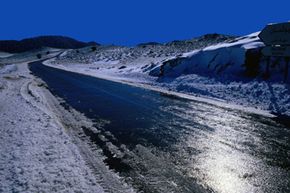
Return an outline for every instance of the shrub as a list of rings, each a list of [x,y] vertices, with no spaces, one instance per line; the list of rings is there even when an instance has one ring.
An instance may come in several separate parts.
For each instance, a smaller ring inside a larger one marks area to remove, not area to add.
[[[36,55],[38,59],[41,59],[42,57],[42,55],[40,53]]]
[[[94,46],[92,47],[91,48],[92,51],[96,51],[96,46]]]

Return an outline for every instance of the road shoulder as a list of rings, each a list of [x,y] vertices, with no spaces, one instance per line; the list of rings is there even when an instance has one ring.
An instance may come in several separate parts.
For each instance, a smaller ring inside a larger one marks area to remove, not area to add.
[[[67,132],[55,118],[45,101],[44,94],[38,91],[45,90],[44,85],[36,80],[29,72],[26,63],[16,65],[15,71],[6,73],[0,75],[0,109],[1,113],[0,130],[0,192],[99,192],[104,192],[103,188],[98,184],[95,176],[81,155],[78,148],[71,139]],[[33,87],[39,90],[34,89],[35,93],[32,93]],[[39,96],[34,96],[36,92]]]

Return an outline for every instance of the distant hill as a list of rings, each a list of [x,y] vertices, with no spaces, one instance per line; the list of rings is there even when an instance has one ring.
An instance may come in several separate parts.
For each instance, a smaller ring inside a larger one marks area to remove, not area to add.
[[[89,43],[79,41],[72,38],[67,37],[63,36],[41,36],[37,37],[31,38],[20,40],[21,41],[13,40],[6,40],[0,41],[0,51],[12,53],[16,53],[23,52],[44,47],[49,47],[67,49],[76,49],[88,46],[96,46],[101,45],[95,42],[87,42]]]

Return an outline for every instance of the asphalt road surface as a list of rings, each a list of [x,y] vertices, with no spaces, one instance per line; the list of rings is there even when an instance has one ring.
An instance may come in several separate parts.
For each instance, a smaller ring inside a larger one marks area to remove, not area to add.
[[[53,94],[64,99],[68,105],[83,113],[96,122],[96,128],[102,132],[97,135],[88,129],[83,127],[85,132],[90,138],[95,143],[103,150],[106,164],[113,170],[117,172],[141,192],[222,192],[226,193],[243,192],[290,192],[290,129],[270,118],[237,110],[232,110],[208,104],[181,98],[123,84],[100,79],[56,69],[42,65],[41,62],[30,63],[30,70],[46,82]]]

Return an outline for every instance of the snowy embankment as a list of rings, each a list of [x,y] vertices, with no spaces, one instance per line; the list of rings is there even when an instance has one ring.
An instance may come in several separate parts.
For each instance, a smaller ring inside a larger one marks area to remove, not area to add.
[[[159,76],[159,81],[166,85],[167,87],[180,92],[190,93],[208,96],[225,100],[231,103],[235,103],[244,106],[248,106],[277,113],[290,115],[289,76],[288,77],[288,84],[283,82],[284,61],[277,58],[272,58],[270,77],[265,80],[266,68],[266,58],[261,55],[260,51],[264,44],[257,38],[258,32],[238,39],[232,43],[226,43],[208,47],[202,50],[199,50],[184,54],[182,56],[167,60],[150,72],[151,75]]]
[[[120,178],[118,175],[108,169],[103,162],[103,158],[101,153],[93,150],[88,140],[81,138],[81,133],[80,128],[85,127],[89,127],[93,124],[82,115],[75,113],[71,109],[69,113],[59,105],[60,101],[53,96],[46,88],[45,84],[31,75],[27,67],[27,63],[21,63],[5,66],[0,68],[0,133],[0,192],[110,192],[133,192]]]
[[[285,64],[284,61],[277,58],[271,58],[270,78],[265,79],[266,65],[266,58],[262,56],[261,49],[264,45],[257,36],[258,32],[226,42],[214,45],[182,54],[177,49],[175,53],[159,57],[160,53],[164,54],[164,50],[151,46],[149,53],[156,53],[157,56],[153,57],[148,55],[148,49],[143,51],[141,55],[130,60],[126,60],[127,55],[134,55],[136,51],[131,48],[129,53],[118,54],[118,57],[112,57],[115,53],[114,51],[106,52],[100,51],[96,53],[96,57],[91,57],[89,61],[85,63],[77,63],[75,59],[78,56],[71,53],[47,62],[46,65],[66,70],[85,74],[102,78],[134,84],[141,86],[168,91],[179,94],[187,94],[191,97],[197,97],[200,99],[215,103],[217,102],[229,106],[233,105],[240,108],[251,109],[251,111],[263,111],[290,115],[290,98],[289,83],[283,83],[283,72]],[[66,62],[62,62],[65,57]],[[85,59],[86,55],[81,57]]]
[[[78,192],[103,192],[102,187],[95,183],[96,179],[80,155],[76,146],[71,142],[70,138],[58,122],[52,118],[47,108],[40,109],[35,106],[43,107],[42,100],[34,101],[31,96],[31,91],[28,91],[28,85],[33,85],[39,90],[41,90],[34,81],[27,68],[27,64],[8,65],[10,66],[0,69],[0,108],[1,112],[0,119],[0,192]]]

